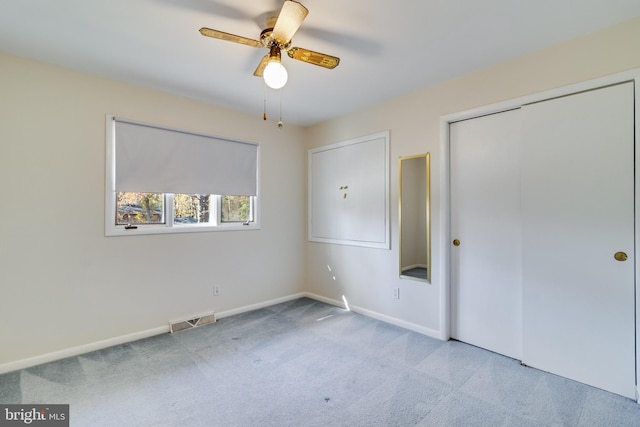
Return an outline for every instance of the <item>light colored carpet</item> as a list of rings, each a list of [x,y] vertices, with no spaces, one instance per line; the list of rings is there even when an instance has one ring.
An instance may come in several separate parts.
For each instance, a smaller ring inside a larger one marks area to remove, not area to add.
[[[443,342],[369,318],[309,299],[304,298],[220,320],[215,324],[171,335],[167,334],[7,374],[0,376],[0,403],[70,403],[71,426],[172,426],[189,427],[208,426],[536,426],[640,426],[640,406],[631,400],[537,370],[520,366],[518,361],[455,341]]]

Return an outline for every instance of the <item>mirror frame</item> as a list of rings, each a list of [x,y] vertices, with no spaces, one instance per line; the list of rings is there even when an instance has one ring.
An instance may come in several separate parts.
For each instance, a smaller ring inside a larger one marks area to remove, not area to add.
[[[431,283],[432,270],[431,253],[431,205],[430,200],[431,196],[430,185],[430,153],[428,152],[423,154],[399,157],[398,162],[398,179],[399,183],[398,206],[399,260],[399,278],[420,281]],[[424,237],[426,241],[426,267],[427,271],[426,278],[422,278],[409,275],[403,274],[403,261],[402,240],[403,232],[402,209],[403,181],[403,162],[409,160],[422,159],[425,161],[425,190],[426,194],[425,201],[425,226],[426,234]]]

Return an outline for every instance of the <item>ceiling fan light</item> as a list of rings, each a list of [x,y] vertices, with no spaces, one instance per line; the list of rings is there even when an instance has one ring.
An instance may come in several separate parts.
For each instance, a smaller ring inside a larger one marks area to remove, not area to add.
[[[288,78],[288,74],[285,68],[280,61],[276,60],[270,60],[265,68],[263,73],[263,77],[265,82],[270,88],[275,89],[279,89],[283,87],[286,83]]]

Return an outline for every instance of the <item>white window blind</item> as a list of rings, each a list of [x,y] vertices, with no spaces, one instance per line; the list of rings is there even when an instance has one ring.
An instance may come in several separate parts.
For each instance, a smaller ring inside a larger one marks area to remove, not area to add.
[[[257,195],[257,144],[230,140],[122,120],[115,117],[115,191],[128,192],[236,195],[251,196]]]

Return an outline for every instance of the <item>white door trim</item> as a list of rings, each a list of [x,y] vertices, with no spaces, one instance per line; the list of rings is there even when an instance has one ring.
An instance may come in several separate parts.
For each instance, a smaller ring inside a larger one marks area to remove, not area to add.
[[[441,155],[440,174],[440,194],[441,198],[440,209],[440,282],[442,286],[439,303],[440,317],[439,338],[443,340],[450,339],[450,324],[451,308],[450,303],[451,277],[450,272],[451,258],[450,251],[451,247],[450,200],[450,158],[449,123],[518,108],[523,105],[594,89],[606,86],[630,81],[634,81],[636,106],[640,104],[640,68],[624,72],[571,85],[513,99],[442,116],[440,120],[440,151]],[[636,401],[640,401],[640,386],[638,386],[638,372],[640,372],[640,360],[637,356],[640,352],[640,319],[638,315],[640,306],[640,281],[636,277],[636,302],[635,306],[636,316]],[[635,112],[635,127],[636,165],[640,165],[640,108],[636,107]],[[640,197],[637,196],[635,202],[635,226],[636,232],[635,241],[640,243]],[[636,271],[640,271],[640,258],[636,252],[636,256],[634,260]],[[636,174],[636,180],[635,185],[636,191],[640,191],[640,174]]]

